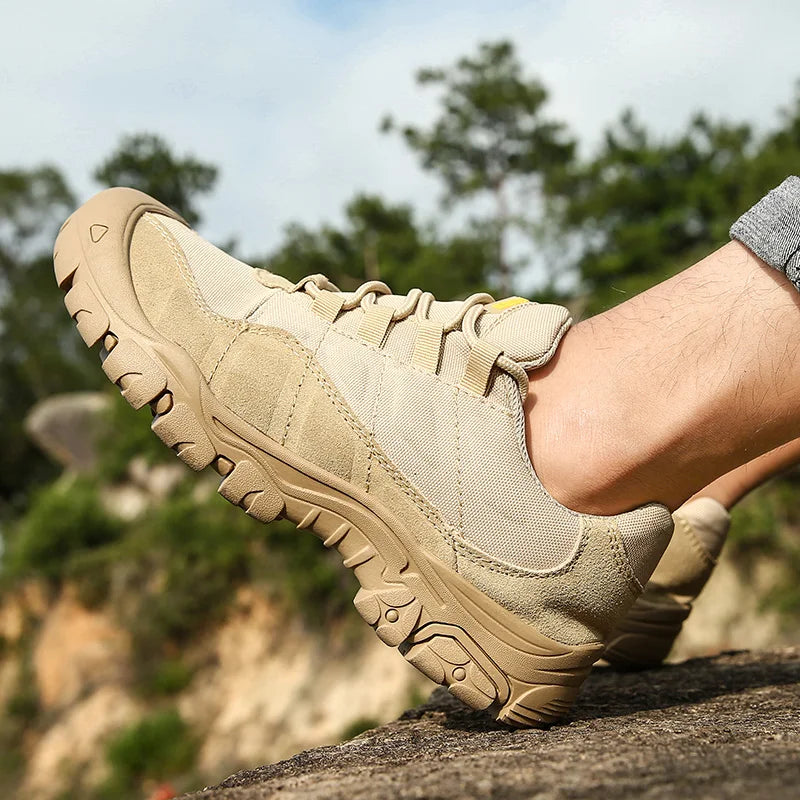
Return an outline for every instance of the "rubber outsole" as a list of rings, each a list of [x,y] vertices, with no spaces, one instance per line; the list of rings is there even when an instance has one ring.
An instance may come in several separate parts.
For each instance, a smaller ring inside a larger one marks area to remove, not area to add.
[[[471,707],[489,710],[497,720],[516,726],[541,726],[558,721],[569,711],[591,666],[603,653],[602,643],[573,646],[554,641],[488,598],[459,575],[415,545],[412,536],[390,523],[391,515],[353,487],[294,456],[234,414],[216,399],[187,353],[153,331],[120,275],[113,276],[114,265],[100,264],[96,253],[85,252],[117,222],[126,232],[119,234],[119,248],[127,248],[138,215],[148,210],[175,216],[172,212],[133,190],[109,190],[82,207],[62,226],[53,252],[56,278],[65,295],[65,305],[87,347],[99,346],[103,370],[133,408],[152,407],[152,431],[194,471],[212,466],[222,478],[218,493],[253,517],[266,523],[280,516],[317,535],[326,547],[338,549],[345,566],[353,570],[361,586],[353,602],[358,612],[385,644],[396,647],[411,664]],[[119,297],[100,287],[117,280]]]
[[[647,601],[647,596],[643,595],[637,601],[623,620],[609,638],[603,658],[617,669],[631,671],[656,667],[661,665],[667,657],[682,629],[683,624],[691,610],[691,606],[676,601],[672,603],[656,603]]]

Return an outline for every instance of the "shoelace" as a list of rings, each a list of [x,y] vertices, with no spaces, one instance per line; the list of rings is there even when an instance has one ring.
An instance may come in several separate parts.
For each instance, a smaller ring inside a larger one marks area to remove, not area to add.
[[[460,328],[469,347],[473,349],[480,340],[477,330],[477,321],[487,310],[487,305],[495,302],[493,297],[487,293],[476,293],[463,300],[456,314],[442,326],[444,335]],[[414,314],[420,320],[426,320],[435,298],[432,293],[415,288],[408,292],[405,303],[392,312],[392,322],[398,322]],[[361,284],[355,292],[341,305],[341,311],[350,311],[360,306],[364,310],[377,303],[378,295],[391,295],[391,290],[384,282],[373,280]],[[304,277],[292,287],[291,292],[304,291],[315,300],[323,290],[339,293],[339,288],[321,273]],[[527,394],[528,386],[528,376],[524,369],[515,361],[501,352],[497,357],[495,365],[516,379],[523,402]]]

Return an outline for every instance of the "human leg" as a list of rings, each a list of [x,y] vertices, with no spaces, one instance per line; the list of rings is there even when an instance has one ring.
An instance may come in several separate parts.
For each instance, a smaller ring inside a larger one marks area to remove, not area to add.
[[[609,638],[605,655],[606,660],[621,668],[634,669],[657,666],[667,657],[692,609],[693,604],[710,578],[728,534],[731,520],[728,511],[747,494],[773,477],[800,463],[800,440],[794,440],[729,472],[698,492],[673,513],[675,527],[672,539],[643,592]]]

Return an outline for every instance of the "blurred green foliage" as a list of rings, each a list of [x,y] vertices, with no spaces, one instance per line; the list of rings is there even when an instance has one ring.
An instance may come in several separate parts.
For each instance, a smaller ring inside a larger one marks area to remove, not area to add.
[[[781,613],[788,624],[795,628],[800,611],[800,498],[800,474],[793,472],[756,489],[733,509],[731,531],[727,545],[746,583],[753,578],[753,564],[766,557],[770,560],[773,573],[770,587],[762,599],[763,606]]]
[[[143,797],[142,782],[147,778],[161,781],[178,776],[190,770],[195,760],[198,745],[197,740],[177,711],[173,709],[163,709],[155,712],[117,734],[109,743],[107,749],[107,760],[112,773],[96,795],[97,800],[120,800]]]
[[[217,168],[192,156],[178,157],[161,137],[145,133],[124,136],[119,146],[94,172],[95,179],[104,186],[117,186],[134,187],[158,199],[180,214],[193,226],[200,222],[200,213],[197,207],[198,197],[211,191],[215,185],[218,173]]]
[[[148,407],[136,411],[130,406],[117,389],[106,384],[103,388],[108,392],[109,406],[101,421],[104,428],[109,431],[113,431],[113,446],[102,447],[98,455],[97,475],[100,480],[113,483],[124,480],[128,475],[131,462],[134,458],[142,459],[149,466],[160,463],[179,464],[174,455],[151,431],[152,413]]]
[[[179,658],[168,658],[159,662],[157,667],[152,672],[151,680],[143,688],[147,693],[158,696],[168,696],[177,694],[190,685],[194,674],[192,667]]]
[[[0,655],[16,658],[18,670],[14,683],[6,700],[5,708],[0,708],[0,796],[12,796],[13,789],[25,765],[23,745],[26,735],[36,730],[41,709],[37,686],[34,678],[32,662],[32,636],[30,630],[23,638],[12,645],[5,645]]]
[[[482,232],[489,245],[484,263],[502,295],[510,294],[514,287],[514,274],[524,263],[513,264],[508,254],[508,235],[513,228],[526,232],[531,222],[532,196],[552,171],[567,164],[575,157],[575,141],[564,124],[545,115],[548,91],[538,79],[527,76],[512,44],[507,41],[480,43],[476,54],[458,59],[454,64],[444,68],[422,68],[416,75],[419,86],[439,89],[438,115],[430,126],[397,125],[391,116],[385,116],[381,126],[384,132],[398,130],[408,147],[417,154],[422,167],[436,176],[444,185],[443,205],[448,208],[466,200],[490,198],[492,211],[472,223],[473,231]]]
[[[547,196],[553,225],[574,237],[578,255],[561,263],[560,270],[572,272],[584,297],[586,313],[594,313],[614,305],[685,268],[728,240],[728,227],[759,198],[789,175],[800,173],[800,86],[794,100],[781,112],[774,128],[712,120],[702,113],[691,119],[686,129],[670,137],[659,137],[648,130],[631,109],[624,112],[618,121],[606,131],[600,150],[585,160],[575,160],[551,174]]]
[[[352,290],[365,280],[381,280],[388,283],[396,293],[405,293],[419,285],[441,297],[463,297],[489,288],[489,266],[492,256],[492,241],[478,230],[444,237],[431,226],[419,226],[409,205],[391,205],[377,196],[358,195],[345,208],[345,224],[341,229],[326,225],[315,231],[296,224],[287,227],[285,243],[262,264],[267,268],[294,281],[311,274],[323,273],[344,290]]]
[[[143,514],[125,523],[104,510],[97,493],[97,478],[65,478],[35,493],[28,511],[8,538],[6,580],[32,575],[58,582],[69,580],[77,587],[79,598],[88,608],[108,603],[133,636],[133,676],[144,693],[170,693],[189,681],[191,668],[175,657],[194,637],[224,617],[238,586],[254,583],[287,608],[303,617],[310,628],[320,628],[343,614],[357,588],[351,574],[342,568],[337,554],[326,551],[316,539],[285,521],[264,526],[218,498],[207,483],[200,493],[184,481],[166,501],[151,505]]]
[[[63,177],[55,167],[47,165],[32,170],[12,169],[0,171],[0,375],[0,419],[3,435],[0,451],[0,521],[19,511],[30,488],[54,477],[57,471],[33,445],[23,430],[24,417],[34,403],[56,392],[99,386],[102,381],[81,342],[74,335],[72,322],[64,312],[61,294],[53,278],[51,249],[58,227],[74,206],[74,198]]]
[[[27,512],[19,521],[8,537],[8,553],[6,557],[6,569],[9,574],[21,576],[40,575],[50,578],[61,577],[74,557],[119,540],[123,532],[122,523],[103,509],[99,501],[97,483],[85,478],[66,478],[37,490],[31,499]]]
[[[365,732],[373,729],[380,725],[380,721],[371,717],[362,717],[355,720],[346,726],[339,735],[340,741],[347,741],[356,737]]]

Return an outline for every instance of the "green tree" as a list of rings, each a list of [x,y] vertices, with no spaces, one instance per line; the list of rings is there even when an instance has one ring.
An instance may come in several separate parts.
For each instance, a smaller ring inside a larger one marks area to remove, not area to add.
[[[672,138],[657,138],[628,110],[606,133],[600,150],[591,159],[565,167],[548,185],[553,224],[577,238],[577,256],[571,264],[566,257],[561,268],[572,271],[585,298],[585,310],[591,314],[615,304],[680,271],[727,240],[729,226],[744,211],[788,175],[800,171],[800,94],[781,114],[778,127],[759,136],[750,125],[711,120],[702,113],[692,118],[685,130]]]
[[[422,69],[416,74],[419,85],[441,88],[440,113],[431,126],[397,125],[390,116],[381,123],[384,131],[398,130],[410,148],[418,154],[423,168],[436,174],[445,185],[444,205],[448,208],[461,201],[489,196],[493,199],[494,211],[481,227],[490,231],[494,246],[491,268],[499,289],[505,293],[511,292],[515,270],[507,251],[508,234],[513,227],[530,234],[532,199],[552,170],[569,162],[573,157],[575,145],[562,123],[547,118],[544,112],[548,94],[541,82],[526,76],[511,42],[481,43],[475,56],[461,58],[450,68]],[[514,197],[521,201],[514,207]]]
[[[217,167],[190,156],[178,157],[161,137],[148,133],[140,133],[124,137],[117,148],[94,172],[95,179],[106,186],[126,186],[138,189],[154,197],[179,213],[192,225],[196,225],[201,218],[196,206],[198,196],[210,192],[214,187],[218,174]]]
[[[0,170],[0,375],[0,422],[3,428],[3,446],[0,450],[0,518],[8,516],[12,506],[21,503],[31,488],[54,474],[54,469],[32,444],[22,428],[27,412],[37,401],[55,393],[107,385],[96,365],[96,356],[85,348],[63,306],[63,296],[53,280],[52,245],[60,225],[75,205],[75,199],[62,174],[53,166],[43,166],[30,170]],[[145,134],[124,138],[120,146],[95,172],[98,179],[108,184],[127,183],[154,194],[195,223],[199,217],[194,207],[199,195],[212,189],[217,168],[192,158],[178,158],[159,137]]]
[[[491,241],[480,234],[443,237],[430,226],[421,228],[416,222],[411,208],[406,205],[391,205],[374,195],[357,195],[345,208],[345,225],[340,228],[326,225],[315,231],[299,225],[289,225],[284,242],[268,261],[268,268],[292,280],[298,280],[308,274],[323,273],[345,290],[353,289],[365,280],[379,279],[388,283],[396,293],[404,293],[418,285],[443,298],[462,297],[485,288],[488,282],[488,269]]]
[[[59,170],[49,164],[32,170],[14,169],[0,172],[0,256],[6,269],[12,253],[49,233],[58,223],[59,215],[74,204],[73,196]],[[7,279],[4,273],[2,279]]]
[[[74,204],[74,199],[62,175],[51,165],[29,170],[0,171],[0,375],[0,424],[3,430],[3,446],[0,450],[0,518],[8,510],[7,505],[33,484],[52,474],[52,468],[30,442],[23,429],[25,414],[36,401],[58,391],[97,384],[96,369],[89,369],[90,355],[71,330],[72,324],[64,310],[62,296],[54,282],[51,249],[58,227]]]

